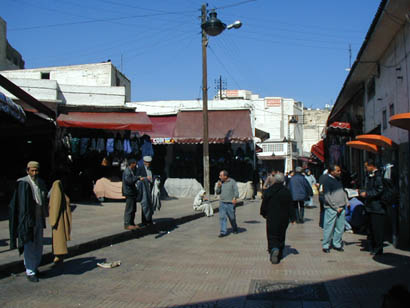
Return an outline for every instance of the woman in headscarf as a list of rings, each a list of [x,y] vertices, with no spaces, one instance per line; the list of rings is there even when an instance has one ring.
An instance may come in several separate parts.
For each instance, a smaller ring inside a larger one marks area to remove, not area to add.
[[[56,180],[53,184],[50,192],[49,209],[49,222],[52,229],[52,243],[53,253],[55,256],[54,263],[62,262],[64,255],[68,254],[67,241],[71,239],[70,235],[71,233],[72,219],[70,205],[70,201],[68,197],[64,192],[63,186],[60,180]]]

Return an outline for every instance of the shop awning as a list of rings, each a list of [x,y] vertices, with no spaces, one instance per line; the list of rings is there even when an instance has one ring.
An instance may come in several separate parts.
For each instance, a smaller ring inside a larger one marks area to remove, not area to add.
[[[390,117],[389,123],[393,126],[395,126],[406,130],[410,130],[410,113],[400,113],[402,114],[397,114]]]
[[[285,160],[286,158],[286,156],[280,155],[282,156],[268,155],[261,155],[261,153],[257,153],[257,158],[260,160]]]
[[[364,135],[360,135],[356,136],[356,139],[360,141],[363,141],[369,143],[374,144],[378,146],[385,147],[392,147],[396,144],[389,138],[381,135],[373,134],[366,134]]]
[[[66,114],[60,114],[57,120],[58,125],[63,127],[82,128],[91,128],[97,129],[118,130],[145,131],[152,131],[152,123],[145,112],[74,112],[69,112]]]
[[[350,131],[351,127],[350,123],[346,122],[332,122],[328,127],[328,129],[336,129],[344,131]]]
[[[177,117],[178,116],[175,115],[171,116],[150,116],[149,118],[152,123],[152,132],[143,132],[150,136],[153,144],[166,144],[175,143],[173,138]]]
[[[311,154],[317,158],[322,162],[324,162],[324,146],[323,139],[321,139],[318,143],[314,144],[311,148]]]
[[[377,145],[365,142],[363,141],[356,140],[352,141],[346,142],[346,145],[353,148],[367,151],[371,152],[376,153],[378,152],[378,148]]]
[[[5,95],[1,92],[0,93],[0,111],[4,113],[18,121],[18,122],[23,123],[26,121],[26,115],[22,107],[14,102],[14,101]]]
[[[270,134],[269,133],[264,131],[257,128],[255,128],[255,136],[261,139],[261,142],[265,141],[265,140],[270,138]]]
[[[242,143],[249,142],[253,140],[250,118],[250,114],[249,110],[214,110],[212,111],[208,111],[208,123],[209,131],[208,135],[209,143],[223,143],[227,142],[232,143]],[[203,114],[199,111],[180,111],[177,116],[176,127],[175,125],[174,136],[175,142],[180,143],[203,143]]]

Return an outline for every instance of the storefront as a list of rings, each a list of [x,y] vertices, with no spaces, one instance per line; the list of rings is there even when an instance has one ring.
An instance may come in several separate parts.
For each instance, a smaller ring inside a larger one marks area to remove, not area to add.
[[[0,152],[0,159],[3,163],[0,178],[0,205],[3,210],[9,201],[14,190],[16,180],[21,177],[27,175],[26,170],[27,162],[31,160],[36,160],[40,162],[41,168],[41,176],[48,183],[50,183],[53,169],[53,160],[54,138],[56,129],[55,120],[55,112],[46,106],[42,104],[30,95],[1,75],[0,76],[0,87],[8,94],[0,93],[0,142],[3,146]],[[13,101],[8,95],[16,97]]]
[[[164,171],[161,175],[163,179],[170,178],[188,178],[195,179],[202,184],[203,180],[203,120],[201,111],[180,111],[177,115],[170,116],[150,117],[153,127],[151,138],[155,153],[153,164],[154,171]],[[227,169],[233,178],[241,182],[251,181],[253,176],[254,147],[249,110],[213,110],[208,112],[209,132],[210,173],[211,189],[213,189],[213,184],[217,181],[220,170]]]
[[[113,110],[102,108],[97,112],[79,111],[71,111],[58,115],[57,122],[59,127],[56,138],[58,144],[55,156],[57,164],[56,169],[62,176],[67,178],[67,182],[72,184],[66,189],[70,192],[72,200],[89,200],[95,198],[93,188],[98,179],[105,178],[114,183],[111,188],[116,190],[115,197],[122,198],[121,191],[121,185],[122,171],[126,168],[127,158],[132,157],[140,159],[145,155],[153,156],[152,147],[149,136],[139,133],[152,131],[152,124],[145,112],[138,112],[117,108]]]

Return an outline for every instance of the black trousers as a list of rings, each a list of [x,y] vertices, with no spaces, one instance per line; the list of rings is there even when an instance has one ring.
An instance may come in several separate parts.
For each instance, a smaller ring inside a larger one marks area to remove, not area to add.
[[[291,222],[303,222],[304,218],[304,201],[293,201],[293,209],[291,217]]]
[[[384,233],[385,215],[383,214],[369,213],[370,219],[369,223],[370,231],[369,237],[371,248],[372,246],[373,251],[380,252],[383,250]]]
[[[277,248],[282,252],[285,246],[286,232],[287,228],[287,224],[279,226],[273,225],[267,221],[266,226],[266,230],[268,246],[268,253],[269,251],[270,253],[273,248]]]
[[[319,196],[320,211],[319,222],[319,227],[323,229],[324,215],[324,197],[320,195]]]
[[[136,198],[134,197],[128,197],[127,195],[126,200],[126,204],[124,214],[124,226],[126,227],[130,225],[135,225],[134,220],[135,220],[136,206]]]

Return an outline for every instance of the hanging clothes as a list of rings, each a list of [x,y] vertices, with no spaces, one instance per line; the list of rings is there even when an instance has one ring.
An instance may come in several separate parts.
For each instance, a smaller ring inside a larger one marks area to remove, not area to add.
[[[128,139],[124,139],[123,146],[124,152],[128,154],[129,154],[132,152],[131,143],[130,145],[130,140]]]
[[[90,139],[85,137],[84,137],[80,139],[80,148],[79,153],[80,155],[84,155],[87,151]]]
[[[114,138],[107,138],[106,147],[106,151],[109,153],[113,153],[114,151]]]
[[[105,151],[105,142],[104,138],[99,138],[98,137],[97,142],[96,148],[97,152],[101,153],[101,152]]]

